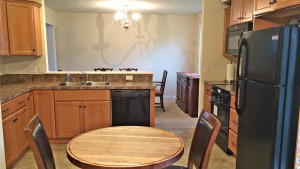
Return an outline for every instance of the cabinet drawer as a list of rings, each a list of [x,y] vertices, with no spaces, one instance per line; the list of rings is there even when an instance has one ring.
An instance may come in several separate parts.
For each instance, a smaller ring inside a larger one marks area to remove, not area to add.
[[[10,115],[17,110],[18,110],[23,107],[26,106],[26,95],[22,95],[18,97],[1,105],[2,115],[2,119],[9,116]]]
[[[229,133],[228,144],[228,148],[235,154],[236,154],[237,148],[237,134],[231,130],[229,128]]]
[[[230,115],[229,128],[235,132],[237,133],[238,129],[238,115],[236,111],[234,109],[230,108]]]
[[[204,88],[204,93],[207,95],[211,96],[211,86],[207,85],[205,85]]]
[[[235,102],[236,97],[232,95],[231,94],[230,106],[231,108],[236,109],[235,104],[236,100]]]
[[[77,100],[110,100],[110,90],[54,90],[54,95],[55,101],[70,100],[68,101]]]

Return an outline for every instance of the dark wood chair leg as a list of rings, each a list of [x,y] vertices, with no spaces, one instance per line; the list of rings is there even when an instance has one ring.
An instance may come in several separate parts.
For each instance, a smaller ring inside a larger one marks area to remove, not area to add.
[[[163,100],[163,96],[160,96],[160,100],[161,106],[163,110],[163,112],[165,112]]]

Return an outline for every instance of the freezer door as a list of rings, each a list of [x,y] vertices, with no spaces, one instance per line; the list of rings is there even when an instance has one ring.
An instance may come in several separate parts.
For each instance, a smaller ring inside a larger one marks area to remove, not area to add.
[[[279,163],[281,136],[281,131],[283,107],[280,103],[281,98],[284,96],[284,89],[285,88],[251,81],[241,80],[241,91],[246,97],[240,98],[240,102],[243,106],[240,109],[241,115],[239,116],[238,133],[237,160],[236,169],[279,169]]]
[[[241,72],[242,76],[249,80],[272,84],[276,85],[281,84],[285,84],[288,58],[289,56],[289,46],[291,30],[291,26],[280,27],[272,28],[250,32],[246,32],[243,36],[246,40],[246,42],[241,49],[243,49],[241,63],[242,67]]]

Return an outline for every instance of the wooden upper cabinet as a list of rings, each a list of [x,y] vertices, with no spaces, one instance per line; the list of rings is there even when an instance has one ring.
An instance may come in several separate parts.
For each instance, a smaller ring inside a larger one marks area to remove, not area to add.
[[[298,0],[277,0],[276,5],[276,9],[280,9],[294,6],[299,5],[300,5],[300,1]]]
[[[6,1],[0,0],[0,31],[0,56],[5,56],[9,55],[8,37],[7,26],[6,5]]]
[[[240,23],[247,22],[252,20],[253,8],[253,0],[232,0],[231,5],[231,17],[230,24],[232,25]]]
[[[242,10],[242,1],[244,0],[232,0],[231,3],[231,19],[230,24],[232,25],[240,23]]]
[[[272,4],[274,0],[254,0],[254,4],[253,15],[256,15],[265,13],[269,12],[274,11],[274,6]]]
[[[36,3],[29,1],[7,1],[7,15],[8,31],[9,39],[10,55],[27,56],[25,55],[34,56],[41,56],[42,54],[41,24],[40,17],[40,5]]]

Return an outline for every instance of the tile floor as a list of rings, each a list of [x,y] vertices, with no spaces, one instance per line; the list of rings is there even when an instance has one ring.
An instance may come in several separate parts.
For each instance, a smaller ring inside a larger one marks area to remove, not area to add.
[[[156,109],[156,127],[159,128],[171,131],[179,136],[183,139],[185,146],[185,152],[183,156],[180,160],[175,163],[175,165],[181,165],[186,166],[188,157],[189,149],[197,118],[191,118],[180,110],[176,105],[174,101],[166,101],[165,106],[167,112],[164,112],[160,109]],[[227,156],[215,143],[211,157],[209,165],[209,169],[235,169],[235,158],[231,156]],[[53,144],[52,147],[57,169],[77,169],[74,165],[69,162],[66,156],[66,144]],[[18,161],[13,167],[13,169],[36,169],[37,167],[32,153],[30,148]]]

